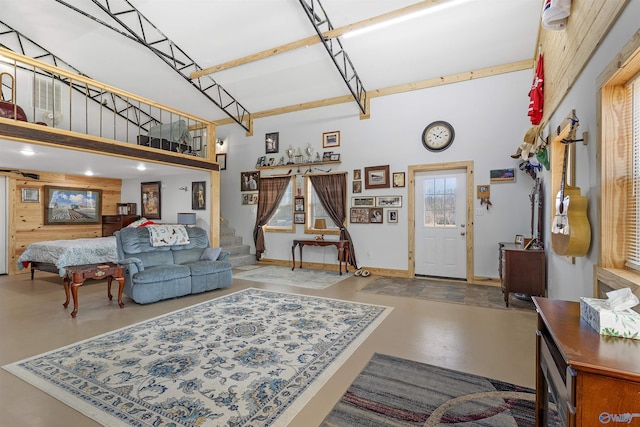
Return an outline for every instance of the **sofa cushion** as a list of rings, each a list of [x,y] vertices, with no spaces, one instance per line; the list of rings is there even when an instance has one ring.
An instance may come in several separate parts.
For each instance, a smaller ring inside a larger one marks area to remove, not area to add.
[[[202,254],[200,258],[200,260],[205,260],[214,261],[218,260],[218,258],[222,250],[223,249],[219,247],[217,248],[206,248]]]
[[[231,270],[232,268],[231,263],[223,261],[197,261],[184,265],[190,268],[192,276],[199,276],[206,275],[223,271]]]
[[[206,249],[200,248],[191,248],[193,249],[179,250],[172,251],[173,257],[173,263],[178,264],[184,264],[200,260],[201,256]]]
[[[140,259],[145,268],[145,269],[154,266],[165,265],[169,265],[174,264],[172,255],[171,251],[157,251],[155,252],[145,252],[136,254],[135,257]]]
[[[133,279],[136,284],[149,283],[154,283],[183,278],[190,276],[191,270],[186,266],[169,264],[171,265],[158,265],[148,268],[145,265],[145,270],[137,273],[133,276]]]

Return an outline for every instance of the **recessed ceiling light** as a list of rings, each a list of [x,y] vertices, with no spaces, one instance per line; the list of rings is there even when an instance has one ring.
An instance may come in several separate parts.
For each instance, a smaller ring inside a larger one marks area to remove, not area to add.
[[[95,174],[90,170],[86,170],[84,174],[87,176],[92,176]]]
[[[146,170],[146,168],[144,164],[140,164],[137,166],[137,170],[142,171]]]
[[[26,156],[31,156],[35,155],[35,152],[29,148],[25,148],[25,149],[20,150],[20,153]]]

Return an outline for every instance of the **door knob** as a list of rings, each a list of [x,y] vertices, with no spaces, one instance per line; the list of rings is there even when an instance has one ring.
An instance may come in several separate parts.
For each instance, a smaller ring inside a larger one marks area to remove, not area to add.
[[[464,236],[466,233],[464,231],[459,234],[462,236]]]

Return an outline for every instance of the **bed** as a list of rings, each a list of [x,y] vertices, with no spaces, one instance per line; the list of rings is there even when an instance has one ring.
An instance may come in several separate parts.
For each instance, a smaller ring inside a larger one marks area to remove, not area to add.
[[[117,262],[116,238],[112,236],[107,237],[87,238],[68,240],[43,241],[30,244],[18,259],[18,267],[21,271],[31,263],[31,279],[33,279],[35,270],[58,273],[60,277],[64,277],[66,273],[65,267],[78,265],[95,264],[106,262]]]

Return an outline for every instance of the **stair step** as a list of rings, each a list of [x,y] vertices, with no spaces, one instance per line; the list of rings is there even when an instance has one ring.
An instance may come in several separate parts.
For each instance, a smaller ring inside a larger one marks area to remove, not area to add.
[[[246,254],[242,255],[234,255],[229,257],[229,261],[231,264],[233,268],[240,266],[247,265],[252,265],[256,263],[256,258],[254,254]]]
[[[234,246],[238,246],[242,245],[242,237],[236,236],[220,236],[220,246],[223,247]]]
[[[250,252],[250,246],[246,245],[235,245],[233,246],[223,246],[223,248],[227,251],[229,251],[231,255],[242,255],[249,254]]]

